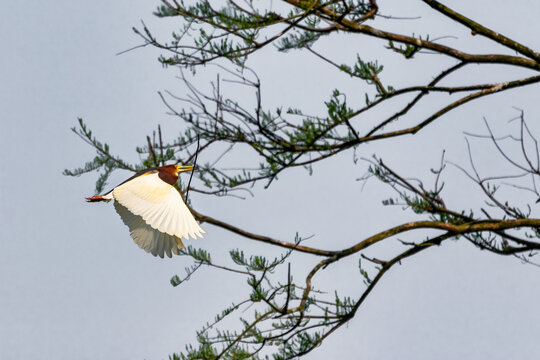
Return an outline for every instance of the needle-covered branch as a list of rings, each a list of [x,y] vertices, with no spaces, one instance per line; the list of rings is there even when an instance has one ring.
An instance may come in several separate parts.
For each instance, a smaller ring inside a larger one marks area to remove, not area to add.
[[[383,161],[377,153],[368,161],[359,161],[355,151],[360,145],[365,155],[372,143],[389,143],[405,135],[416,138],[454,112],[495,94],[502,97],[516,89],[536,91],[540,78],[540,53],[434,0],[421,1],[437,16],[471,30],[473,43],[480,36],[501,50],[493,53],[468,52],[460,39],[448,45],[428,35],[438,29],[426,28],[421,35],[410,35],[405,25],[399,34],[384,29],[398,17],[380,15],[394,12],[386,3],[369,0],[284,0],[278,3],[229,0],[221,2],[163,0],[155,15],[178,20],[178,29],[164,42],[145,25],[135,31],[143,41],[140,47],[151,46],[161,50],[160,63],[179,68],[183,94],[164,90],[158,93],[169,114],[183,125],[183,132],[174,137],[160,130],[141,139],[136,151],[141,163],[132,166],[110,151],[109,145],[99,142],[81,119],[73,131],[96,151],[96,157],[76,170],[64,170],[70,177],[100,171],[95,187],[100,193],[113,170],[122,169],[131,171],[172,163],[191,165],[197,159],[193,182],[176,184],[182,194],[189,190],[188,206],[198,221],[229,231],[231,244],[237,236],[261,244],[259,254],[266,254],[269,247],[284,249],[285,253],[272,259],[262,255],[246,255],[242,249],[231,249],[229,263],[216,263],[205,249],[186,248],[180,255],[192,259],[184,274],[170,279],[174,286],[196,280],[199,269],[228,272],[234,280],[245,278],[249,291],[236,299],[197,333],[197,345],[188,345],[182,353],[172,355],[172,359],[261,359],[270,354],[276,359],[291,359],[307,354],[345,324],[350,322],[385,275],[400,264],[405,268],[415,256],[427,256],[427,249],[443,248],[448,241],[465,241],[493,254],[516,257],[530,263],[540,248],[540,220],[531,217],[533,203],[540,198],[540,154],[536,137],[520,112],[518,134],[499,137],[486,121],[487,135],[468,134],[469,163],[448,161],[444,151],[437,169],[431,169],[430,178],[396,169],[396,160]],[[350,152],[355,166],[365,165],[368,173],[359,180],[373,179],[388,185],[392,195],[381,200],[385,206],[398,206],[407,212],[406,222],[395,223],[390,216],[379,219],[386,226],[378,233],[359,232],[355,238],[343,239],[332,248],[330,239],[318,248],[291,228],[289,237],[278,238],[273,234],[261,234],[241,221],[227,222],[199,207],[199,200],[218,201],[215,196],[253,196],[300,166],[310,175],[315,174],[314,163],[325,164],[345,152]],[[353,81],[354,91],[321,87],[317,92],[323,111],[295,106],[294,91],[287,93],[291,103],[270,107],[265,85],[251,66],[250,57],[263,49],[270,58],[273,49],[282,53],[303,51],[315,61],[326,66],[337,81]],[[323,39],[347,36],[349,42],[358,44],[368,37],[380,41],[380,53],[388,53],[393,60],[375,58],[375,51],[362,48],[355,54],[329,52]],[[500,174],[483,176],[481,162],[475,155],[470,142],[480,143],[487,139],[499,161],[507,166]],[[446,189],[461,177],[484,198],[479,204],[469,199],[462,205],[453,200]],[[359,265],[347,269],[348,294],[340,294],[334,286],[321,280],[323,271],[339,278],[340,261],[353,258]],[[517,204],[502,188],[528,193],[531,202]],[[479,70],[497,65],[497,71],[484,71],[481,80],[472,80],[468,73],[473,65]],[[199,81],[198,71],[215,71],[215,80],[207,86]],[[431,74],[411,72],[408,67],[416,62],[431,65]],[[400,69],[399,78],[390,78],[388,67]],[[448,175],[449,168],[458,169],[459,175]],[[394,247],[389,256],[387,243]]]

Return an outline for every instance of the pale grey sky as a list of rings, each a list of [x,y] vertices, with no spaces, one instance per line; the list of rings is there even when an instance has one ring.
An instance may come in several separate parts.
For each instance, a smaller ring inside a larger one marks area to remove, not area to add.
[[[5,50],[0,58],[0,103],[3,167],[0,178],[0,359],[163,359],[194,341],[195,330],[247,290],[242,278],[205,270],[175,289],[169,283],[170,276],[181,273],[189,263],[184,258],[156,259],[136,247],[112,206],[84,203],[84,196],[93,195],[95,175],[72,178],[61,176],[62,169],[77,167],[94,155],[92,150],[69,131],[82,116],[100,140],[108,142],[115,153],[136,162],[135,149],[159,123],[172,140],[182,125],[167,115],[156,91],[167,89],[180,94],[183,90],[175,69],[163,69],[156,61],[158,53],[148,48],[115,57],[118,52],[140,43],[130,28],[144,22],[164,35],[173,29],[174,21],[155,19],[151,14],[158,1],[65,1],[47,2],[0,2],[0,32]],[[390,272],[371,295],[357,316],[306,358],[379,359],[534,359],[540,357],[540,310],[536,304],[540,294],[540,269],[511,258],[498,257],[478,250],[463,242],[451,242],[414,258]],[[312,177],[300,170],[291,171],[267,190],[257,189],[255,198],[244,200],[207,198],[191,194],[194,206],[203,212],[257,232],[289,240],[297,231],[304,235],[315,234],[312,245],[331,249],[353,243],[384,228],[411,220],[411,214],[382,206],[379,200],[393,194],[372,181],[363,192],[356,179],[366,171],[364,165],[353,165],[351,152],[332,161],[318,164]],[[512,105],[524,109],[531,125],[540,135],[538,85],[484,99],[444,117],[417,137],[359,147],[362,157],[377,152],[390,164],[409,175],[424,176],[438,163],[441,150],[445,147],[449,159],[466,164],[463,131],[483,132],[482,117],[486,117],[501,135],[513,128],[506,121],[517,115]],[[357,84],[327,71],[328,67],[312,56],[292,54],[278,55],[270,49],[254,59],[252,66],[259,70],[268,104],[319,109],[335,86],[354,92]],[[509,7],[506,1],[447,2],[473,18],[540,50],[538,15],[540,7],[535,1],[522,1]],[[195,245],[208,249],[216,259],[225,258],[230,248],[239,247],[257,253],[272,254],[277,250],[241,238],[204,224],[208,236]],[[356,271],[355,260],[340,266],[343,282],[330,271],[320,274],[322,284],[341,286],[349,284],[348,271]],[[382,43],[365,40],[347,49],[351,59],[356,51],[374,59],[383,53]],[[429,14],[425,6],[412,1],[380,1],[383,12],[401,3],[406,15]],[[433,36],[454,34],[440,18],[430,16],[418,21],[418,34],[425,24],[438,27]],[[456,39],[445,40],[480,53],[483,41],[472,42],[463,28]],[[491,150],[478,146],[478,157],[488,162],[487,172],[502,166]],[[329,55],[345,51],[344,40],[320,42]],[[400,78],[402,69],[392,65],[392,57],[386,58],[386,79]],[[475,193],[455,192],[454,203],[463,205]],[[416,22],[395,22],[387,26],[397,31],[401,27],[414,28]],[[420,63],[428,80],[436,66]],[[115,173],[109,185],[114,185],[130,174]],[[308,260],[297,256],[292,266],[299,268]],[[472,69],[467,76],[479,80],[483,74]],[[209,76],[199,81],[203,89]]]

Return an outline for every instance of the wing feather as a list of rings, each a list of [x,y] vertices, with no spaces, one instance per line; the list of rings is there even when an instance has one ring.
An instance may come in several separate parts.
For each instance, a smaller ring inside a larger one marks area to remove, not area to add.
[[[166,236],[165,240],[165,244],[164,248],[167,256],[170,258],[172,257],[171,251],[172,247],[172,242],[171,236]]]
[[[157,256],[158,255],[159,241],[162,234],[163,233],[158,233],[154,238],[153,246],[152,247],[151,252],[153,256]]]
[[[183,249],[185,247],[181,239],[182,238],[179,238],[175,236],[174,239],[176,243],[178,250],[181,249]]]
[[[115,200],[114,205],[115,209],[120,216],[125,225],[129,228],[131,237],[138,246],[147,252],[151,253],[155,256],[163,257],[165,253],[168,257],[172,257],[171,253],[178,254],[180,249],[185,247],[184,246],[181,239],[173,235],[163,233],[147,224],[142,217],[134,214],[119,202]]]
[[[171,250],[173,254],[178,255],[179,253],[179,249],[176,242],[176,237],[173,237],[171,241]]]
[[[164,252],[164,241],[165,243],[164,234],[162,233],[160,233],[158,238],[157,245],[157,255],[163,258]]]
[[[204,231],[195,220],[176,189],[159,178],[158,173],[147,173],[124,183],[114,189],[112,193],[115,200],[122,205],[132,213],[141,217],[151,227],[163,233],[185,239],[201,237]],[[160,250],[153,245],[152,253]]]
[[[146,252],[149,247],[152,240],[153,235],[151,231],[139,231],[138,233],[134,231],[130,232],[131,235],[139,246],[141,248],[145,250]],[[138,241],[134,239],[138,239],[140,241]]]

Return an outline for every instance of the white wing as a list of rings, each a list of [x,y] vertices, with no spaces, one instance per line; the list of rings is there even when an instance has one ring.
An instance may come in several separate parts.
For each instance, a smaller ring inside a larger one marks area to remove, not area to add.
[[[146,223],[141,216],[135,215],[117,201],[115,201],[114,204],[115,209],[121,217],[124,224],[128,226],[131,236],[136,244],[147,252],[151,252],[155,256],[159,255],[162,259],[165,253],[168,257],[172,257],[173,253],[178,255],[180,249],[185,248],[180,238],[176,236],[163,233],[153,228]]]
[[[146,175],[142,175],[116,187],[112,192],[114,199],[132,213],[141,217],[149,225],[160,232],[186,239],[200,237],[204,231],[198,224],[183,201],[179,193],[174,187],[160,179],[157,172]]]

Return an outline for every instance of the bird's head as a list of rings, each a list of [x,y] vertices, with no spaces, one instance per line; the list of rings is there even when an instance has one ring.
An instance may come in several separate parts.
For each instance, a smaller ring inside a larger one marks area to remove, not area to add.
[[[194,167],[192,166],[186,166],[178,165],[174,165],[177,172],[178,173],[186,171],[192,171]]]

